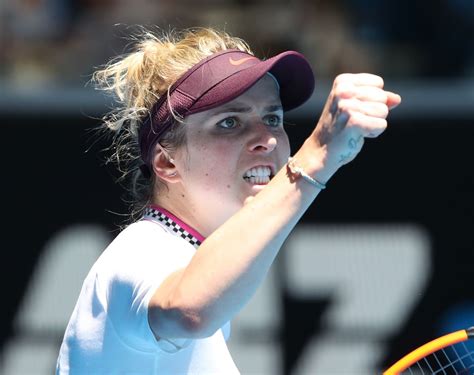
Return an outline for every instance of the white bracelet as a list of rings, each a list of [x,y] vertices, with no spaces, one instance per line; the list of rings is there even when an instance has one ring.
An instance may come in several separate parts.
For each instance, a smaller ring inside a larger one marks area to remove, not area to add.
[[[295,160],[291,157],[289,157],[287,165],[289,170],[293,176],[296,176],[301,177],[306,181],[310,183],[318,188],[322,190],[326,188],[326,185],[316,180],[310,176],[300,167],[295,164]]]

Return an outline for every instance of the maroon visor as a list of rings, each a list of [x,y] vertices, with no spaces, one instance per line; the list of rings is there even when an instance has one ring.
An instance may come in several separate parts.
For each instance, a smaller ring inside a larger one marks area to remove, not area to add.
[[[214,54],[201,61],[186,72],[171,86],[168,94],[162,95],[152,108],[150,115],[142,124],[139,135],[139,140],[142,158],[146,166],[151,166],[152,151],[162,135],[168,130],[175,120],[175,115],[180,118],[217,107],[238,97],[251,87],[268,72],[272,74],[278,82],[280,87],[280,97],[284,111],[293,109],[303,104],[311,95],[314,89],[314,76],[310,65],[303,55],[294,51],[287,51],[263,61],[254,56],[239,50],[226,50]]]

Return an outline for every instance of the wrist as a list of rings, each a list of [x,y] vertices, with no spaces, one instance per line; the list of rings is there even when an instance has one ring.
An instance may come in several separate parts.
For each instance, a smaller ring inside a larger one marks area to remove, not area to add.
[[[322,190],[326,188],[326,185],[315,179],[308,174],[307,174],[305,170],[298,165],[298,161],[290,156],[287,163],[288,174],[291,180],[294,180],[298,178],[301,178],[318,189]]]
[[[326,145],[319,145],[310,140],[306,140],[305,142],[298,152],[294,155],[294,159],[297,160],[298,167],[304,170],[309,176],[323,184],[326,184],[338,168],[334,168],[328,161],[328,151]]]

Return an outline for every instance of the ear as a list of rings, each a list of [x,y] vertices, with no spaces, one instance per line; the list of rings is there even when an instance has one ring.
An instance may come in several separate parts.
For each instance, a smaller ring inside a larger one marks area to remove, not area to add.
[[[155,149],[155,153],[152,164],[152,168],[156,176],[166,183],[175,183],[179,181],[179,175],[173,159],[172,159],[167,151],[159,144],[157,144]]]

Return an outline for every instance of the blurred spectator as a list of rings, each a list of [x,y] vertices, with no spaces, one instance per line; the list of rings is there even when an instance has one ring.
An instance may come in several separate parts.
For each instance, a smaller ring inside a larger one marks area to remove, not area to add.
[[[83,86],[95,66],[112,56],[125,51],[128,41],[120,37],[124,27],[130,35],[129,27],[157,25],[165,30],[175,27],[215,26],[250,41],[259,56],[265,56],[290,48],[302,51],[317,68],[318,78],[331,78],[341,72],[369,71],[391,77],[465,77],[474,75],[474,54],[472,46],[474,31],[474,2],[470,0],[451,0],[382,2],[375,0],[293,0],[289,2],[281,0],[235,0],[231,1],[205,0],[197,2],[189,0],[59,0],[5,0],[0,6],[0,82],[23,88],[59,86]],[[258,46],[266,46],[264,50],[259,50]]]
[[[396,2],[382,2],[375,0],[343,0],[351,16],[350,25],[358,39],[370,43],[386,63],[384,70],[394,76],[439,77],[463,77],[472,72],[472,53],[474,29],[474,2],[470,0],[444,0],[420,1],[400,0]]]

